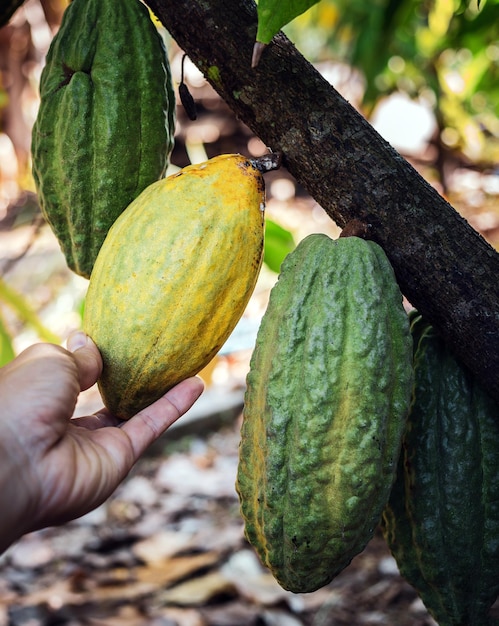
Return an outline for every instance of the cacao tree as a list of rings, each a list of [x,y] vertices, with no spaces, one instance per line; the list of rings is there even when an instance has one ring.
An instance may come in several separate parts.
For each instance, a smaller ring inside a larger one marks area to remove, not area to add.
[[[282,33],[278,34],[263,52],[257,67],[250,67],[257,30],[256,6],[252,0],[149,0],[148,4],[173,37],[235,113],[274,151],[282,151],[284,164],[340,227],[356,218],[368,226],[369,236],[384,248],[394,268],[404,295],[441,333],[458,356],[479,378],[490,393],[499,399],[499,255],[372,127],[314,68]]]
[[[282,153],[284,164],[341,228],[353,218],[362,221],[368,228],[370,238],[382,245],[394,267],[404,295],[442,334],[456,354],[480,379],[492,396],[499,400],[499,259],[497,253],[372,127],[314,68],[280,32],[265,49],[257,66],[251,64],[258,23],[254,0],[192,0],[149,0],[148,5],[237,116],[249,126],[271,149]],[[23,0],[13,0],[2,10],[1,23],[6,21]]]
[[[401,538],[409,543],[425,527],[435,528],[431,516],[444,523],[446,511],[437,509],[446,487],[451,520],[457,535],[465,522],[469,528],[454,554],[439,556],[424,575],[438,590],[444,589],[440,565],[461,558],[454,577],[465,582],[459,600],[465,598],[455,617],[449,617],[456,603],[442,609],[441,626],[465,623],[461,616],[470,611],[469,625],[488,623],[487,613],[499,586],[497,582],[497,406],[489,397],[477,399],[478,409],[486,410],[478,427],[473,425],[474,408],[466,409],[468,374],[448,376],[451,386],[433,385],[433,374],[442,375],[441,363],[413,379],[413,370],[421,372],[429,336],[414,326],[413,337],[418,339],[414,360],[408,323],[398,287],[436,329],[463,363],[467,365],[495,399],[499,401],[499,255],[315,70],[282,33],[255,49],[258,39],[256,7],[251,0],[176,0],[148,0],[149,6],[230,107],[273,151],[281,154],[285,165],[341,228],[354,223],[368,242],[353,238],[347,245],[362,246],[354,256],[342,257],[343,265],[322,249],[322,241],[339,250],[339,244],[317,235],[304,241],[286,260],[260,329],[247,382],[238,485],[248,540],[263,552],[262,559],[286,589],[312,592],[340,572],[372,536],[387,501],[395,471],[411,472],[396,483],[391,508],[385,509],[385,533],[394,539],[393,520],[400,535],[391,547],[396,555]],[[122,242],[135,238],[155,242],[155,215],[148,214],[150,194],[173,180],[168,196],[179,195],[179,203],[195,204],[175,178],[185,181],[196,166],[150,186],[114,224],[97,258],[88,295],[85,316],[88,333],[104,346],[95,323],[105,322],[104,335],[114,325],[116,309],[128,311],[127,300],[111,308],[116,285],[124,285],[131,274]],[[438,448],[418,468],[411,458],[411,427],[405,430],[407,412],[417,406],[412,397],[436,406],[443,389],[442,407],[451,409],[449,421],[421,429],[423,440],[433,435]],[[226,257],[235,276],[224,282],[235,283],[245,262],[251,266],[250,286],[241,290],[249,297],[261,262],[263,185],[257,184],[253,203],[258,224],[254,241],[241,239],[247,259]],[[331,370],[320,383],[329,384],[343,373],[334,360],[348,361],[346,376],[336,393],[343,406],[333,409],[329,420],[320,401],[334,399],[333,390],[323,391],[312,375],[307,402],[292,395],[297,388],[302,393],[301,370],[292,365],[307,363],[315,373],[324,360]],[[349,298],[356,322],[348,325],[350,344],[323,340],[344,335],[328,322],[346,321],[333,307]],[[417,497],[411,487],[415,507],[401,506],[405,486],[433,485],[438,477],[444,480],[431,507],[429,491]],[[292,332],[304,318],[311,324],[313,338],[304,355]],[[316,267],[339,272],[343,298],[335,298],[327,279],[321,286]],[[483,494],[481,505],[471,508],[459,489],[466,480]],[[443,534],[423,536],[421,553],[439,554]],[[223,201],[237,175],[216,166],[223,179],[216,196]],[[298,404],[301,422],[292,422],[293,439],[287,447],[282,427]],[[204,230],[196,240],[205,247],[207,276],[217,275]],[[403,547],[400,570],[411,580],[418,557],[408,558]],[[369,360],[368,386],[362,376],[350,374],[366,352]],[[320,507],[319,540],[338,539],[337,543],[315,543],[308,530],[318,522],[313,503]],[[477,605],[465,596],[478,570],[484,574],[482,585],[475,587]],[[447,459],[449,470],[425,472],[436,458]],[[215,323],[232,321],[233,303],[228,313],[217,306]],[[337,518],[322,502],[333,487]],[[278,501],[281,493],[292,504],[287,522]],[[319,320],[300,314],[300,306],[310,307],[313,301]],[[149,326],[139,343],[160,341]],[[190,271],[180,274],[174,297],[183,289]],[[214,338],[215,332],[203,321],[192,325]],[[397,471],[396,462],[404,429],[403,463]],[[136,327],[134,319],[128,333],[117,327],[128,343]],[[303,270],[308,286],[295,277],[296,266]],[[391,342],[393,361],[387,358],[382,345]],[[481,544],[468,540],[476,526]],[[135,355],[123,354],[118,363],[132,362]],[[374,256],[376,272],[369,269],[369,249]],[[368,278],[379,273],[382,258],[381,284]],[[197,218],[186,215],[186,223],[198,227]],[[196,291],[186,295],[190,304],[200,296]],[[352,277],[348,273],[354,257],[358,266]],[[320,241],[315,257],[307,246]],[[195,199],[207,192],[207,185],[194,192]],[[128,372],[118,371],[118,380],[129,380]],[[316,554],[327,558],[316,570]],[[102,350],[108,374],[113,365]],[[334,462],[333,447],[345,456]],[[476,563],[466,552],[485,556]],[[471,431],[479,433],[484,441],[468,437]],[[436,600],[426,601],[434,616]],[[223,341],[204,357],[209,361]],[[317,441],[325,454],[323,458],[313,446]],[[459,505],[465,505],[456,525],[455,520]],[[218,206],[209,223],[220,219]],[[414,585],[425,598],[426,586]],[[459,470],[452,480],[447,479],[452,468]],[[330,475],[322,474],[332,458]],[[210,292],[202,284],[201,299]],[[66,83],[58,77],[57,92]],[[181,260],[193,255],[180,250]],[[460,399],[453,382],[466,396]],[[435,550],[425,547],[436,538]],[[324,447],[323,431],[331,438]],[[293,368],[298,380],[289,382]],[[181,355],[194,353],[188,345]],[[295,515],[308,510],[309,518]],[[389,304],[396,297],[398,310]],[[290,267],[290,284],[284,277]],[[354,455],[360,444],[363,455]],[[208,177],[209,165],[201,165]],[[111,337],[113,349],[119,339]],[[220,249],[220,236],[213,244]]]

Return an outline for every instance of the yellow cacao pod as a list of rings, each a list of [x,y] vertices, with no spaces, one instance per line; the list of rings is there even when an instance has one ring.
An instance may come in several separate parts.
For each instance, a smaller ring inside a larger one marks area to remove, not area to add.
[[[117,416],[126,419],[159,398],[170,388],[182,380],[199,372],[214,356],[225,342],[243,313],[255,285],[262,260],[264,224],[264,178],[252,161],[240,155],[221,155],[201,164],[187,167],[173,175],[150,185],[133,201],[112,226],[97,257],[91,276],[85,305],[84,328],[100,349],[104,364],[99,386],[104,403]]]

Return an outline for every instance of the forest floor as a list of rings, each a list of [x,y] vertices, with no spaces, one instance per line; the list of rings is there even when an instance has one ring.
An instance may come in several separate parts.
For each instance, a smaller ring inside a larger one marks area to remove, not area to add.
[[[254,296],[243,319],[236,341],[204,374],[208,387],[199,404],[162,438],[136,466],[114,495],[95,511],[60,528],[50,528],[27,535],[0,557],[0,626],[375,626],[430,626],[434,623],[414,590],[403,580],[379,530],[363,552],[326,587],[310,594],[294,594],[284,591],[261,565],[245,539],[235,486],[244,381],[255,332],[275,276],[264,269]],[[62,338],[80,322],[76,309],[80,308],[87,284],[67,270],[53,235],[46,226],[35,229],[38,214],[34,198],[27,193],[0,224],[0,263],[5,279],[28,297],[44,323]],[[230,114],[207,86],[203,86],[193,92],[201,107],[198,121],[190,123],[179,113],[179,134],[173,160],[180,168],[199,153],[211,156],[224,152],[263,153],[266,147]],[[456,165],[452,170],[450,202],[498,249],[499,245],[498,172],[482,172],[474,168]],[[310,232],[324,232],[337,237],[338,229],[284,169],[268,175],[268,214],[293,232],[298,240]],[[37,339],[32,332],[10,316],[18,350]],[[91,412],[101,404],[95,387],[82,395],[77,414]],[[433,177],[431,164],[422,159],[414,161],[425,176]]]

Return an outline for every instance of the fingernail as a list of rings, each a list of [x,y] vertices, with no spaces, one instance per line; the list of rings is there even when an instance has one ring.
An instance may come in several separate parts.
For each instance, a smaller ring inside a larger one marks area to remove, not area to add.
[[[84,332],[80,331],[76,331],[69,336],[67,340],[67,349],[71,352],[75,352],[75,351],[84,347],[87,345],[87,336]]]

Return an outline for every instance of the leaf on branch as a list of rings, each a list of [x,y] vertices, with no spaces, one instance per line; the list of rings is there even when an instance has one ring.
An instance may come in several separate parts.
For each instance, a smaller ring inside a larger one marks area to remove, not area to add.
[[[279,273],[281,265],[284,259],[296,246],[292,233],[274,221],[267,218],[265,219],[264,258],[264,262],[269,269],[276,273]]]
[[[284,26],[303,13],[320,0],[259,0],[257,9],[258,13],[258,27],[256,39],[258,43],[268,44],[276,33]]]

